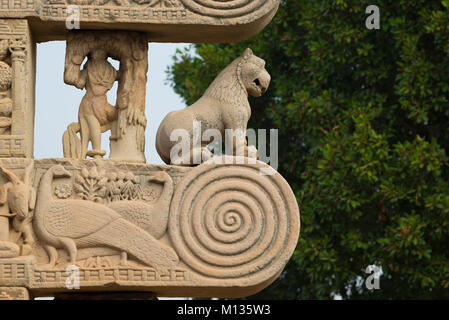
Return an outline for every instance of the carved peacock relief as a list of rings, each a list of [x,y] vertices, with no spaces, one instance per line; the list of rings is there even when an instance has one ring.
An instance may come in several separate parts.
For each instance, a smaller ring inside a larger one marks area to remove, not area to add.
[[[73,174],[60,165],[54,165],[45,172],[40,181],[36,204],[34,222],[34,230],[40,242],[48,254],[50,267],[54,267],[58,261],[59,255],[57,249],[63,249],[67,254],[72,264],[77,263],[77,251],[82,248],[111,248],[122,253],[122,256],[130,256],[149,266],[175,266],[178,262],[178,257],[174,250],[159,240],[166,233],[170,203],[173,193],[173,183],[169,175],[164,172],[157,173],[154,177],[150,177],[149,181],[163,185],[163,190],[159,199],[148,203],[138,199],[143,197],[143,187],[138,183],[139,179],[134,174],[121,172],[106,174],[105,170],[98,170],[94,165],[91,169],[83,168],[75,178],[71,189],[67,183],[54,186],[54,182],[60,178],[71,178]]]

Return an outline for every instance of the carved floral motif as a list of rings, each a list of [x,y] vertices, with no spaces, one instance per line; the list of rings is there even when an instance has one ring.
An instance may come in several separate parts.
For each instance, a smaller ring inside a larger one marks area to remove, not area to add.
[[[140,177],[135,175],[129,171],[115,171],[106,173],[106,170],[99,170],[95,165],[89,169],[83,168],[80,173],[76,175],[73,186],[66,184],[57,184],[55,187],[55,195],[60,199],[67,199],[71,197],[74,189],[77,198],[84,200],[102,203],[107,203],[119,201],[144,201],[149,202],[154,201],[157,197],[157,193],[151,188],[142,186]]]
[[[72,186],[68,184],[60,184],[55,187],[55,195],[60,199],[67,199],[71,197],[73,190]]]
[[[84,268],[92,269],[109,268],[113,266],[113,265],[109,258],[107,257],[100,257],[96,256],[98,257],[91,257],[87,259],[86,260],[83,265]]]
[[[93,166],[89,171],[86,167],[82,169],[80,174],[77,175],[75,179],[74,188],[78,197],[85,200],[96,202],[102,202],[107,190],[106,186],[108,178],[104,177],[105,172],[104,170],[98,171],[96,166]]]

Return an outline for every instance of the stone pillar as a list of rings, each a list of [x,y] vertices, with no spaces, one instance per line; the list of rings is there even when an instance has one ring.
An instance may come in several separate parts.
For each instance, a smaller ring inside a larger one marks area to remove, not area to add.
[[[10,76],[8,80],[8,85],[4,94],[3,101],[11,100],[12,108],[7,112],[4,107],[1,112],[3,128],[0,135],[0,158],[5,157],[33,158],[34,130],[34,103],[35,99],[34,95],[35,85],[35,46],[27,19],[0,19],[0,41],[3,43],[1,47],[7,50],[0,50],[0,60],[3,65],[3,69],[9,69]],[[1,80],[5,83],[5,78]]]
[[[25,105],[26,101],[25,82],[25,70],[26,48],[23,39],[14,39],[10,41],[10,46],[12,66],[13,73],[12,92],[13,105],[11,133],[13,135],[25,135]]]

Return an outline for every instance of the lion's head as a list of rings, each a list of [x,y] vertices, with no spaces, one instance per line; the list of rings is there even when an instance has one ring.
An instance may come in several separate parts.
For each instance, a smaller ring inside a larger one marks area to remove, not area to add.
[[[242,55],[236,59],[221,72],[212,83],[203,95],[212,97],[220,101],[224,101],[233,105],[243,105],[248,104],[248,94],[258,98],[266,91],[271,81],[271,77],[265,69],[265,61],[253,54],[252,50],[248,48]]]
[[[250,96],[259,97],[266,92],[270,83],[271,79],[270,75],[265,68],[265,61],[262,59],[254,55],[252,50],[248,48],[245,51],[242,56],[242,61],[240,67],[240,77],[242,84]]]

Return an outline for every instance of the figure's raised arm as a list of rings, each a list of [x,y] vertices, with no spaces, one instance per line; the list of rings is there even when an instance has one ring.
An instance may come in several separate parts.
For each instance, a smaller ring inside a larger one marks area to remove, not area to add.
[[[81,65],[84,59],[82,56],[76,56],[78,55],[73,56],[68,52],[67,52],[64,75],[64,82],[69,85],[73,85],[79,89],[83,89],[85,87],[87,78],[87,70],[81,70]]]

